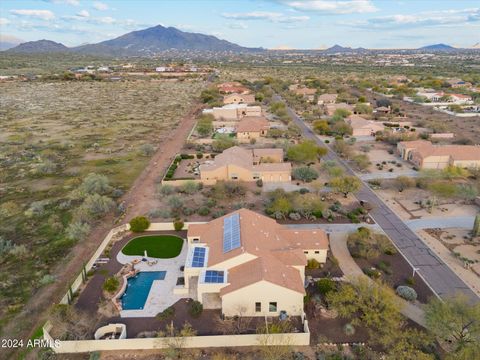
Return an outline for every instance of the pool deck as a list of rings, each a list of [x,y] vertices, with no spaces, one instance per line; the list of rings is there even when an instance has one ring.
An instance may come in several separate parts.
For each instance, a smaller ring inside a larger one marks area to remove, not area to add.
[[[176,295],[173,291],[176,286],[177,278],[183,276],[183,272],[180,270],[180,266],[185,265],[188,249],[188,244],[184,240],[181,252],[177,257],[170,259],[163,259],[147,257],[147,261],[155,261],[158,263],[150,265],[146,262],[142,261],[134,265],[135,269],[145,272],[150,271],[166,271],[166,275],[164,280],[157,280],[153,281],[150,291],[143,309],[139,310],[123,310],[119,313],[122,318],[127,317],[153,317],[175,303],[182,298],[188,297],[188,295]],[[140,260],[144,257],[138,256],[128,256],[119,251],[117,255],[117,261],[122,264],[126,264],[131,262],[136,259]]]
[[[75,307],[80,310],[96,315],[100,304],[103,300],[103,290],[102,288],[106,278],[115,274],[123,267],[123,264],[117,260],[117,256],[128,241],[140,235],[132,233],[114,243],[110,252],[111,258],[107,263],[101,265],[89,280],[85,287],[80,293],[76,302],[75,303]],[[178,232],[174,231],[150,231],[140,234],[143,235],[174,235],[182,238],[186,238],[186,231],[182,231]],[[183,244],[181,257],[182,253],[187,251],[186,243]],[[151,272],[154,268],[145,264],[145,265]],[[185,258],[181,261],[177,260],[184,265]],[[171,271],[171,276],[176,278]],[[169,275],[167,271],[166,280]],[[164,259],[168,261],[173,259]],[[160,265],[160,258],[158,263]],[[179,267],[178,268],[178,272],[180,272]],[[161,270],[166,270],[168,269],[159,269]]]

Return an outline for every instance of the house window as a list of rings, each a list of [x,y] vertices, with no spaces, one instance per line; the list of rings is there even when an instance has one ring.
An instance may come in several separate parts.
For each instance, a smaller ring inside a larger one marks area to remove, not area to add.
[[[261,302],[255,302],[255,312],[261,312]]]
[[[270,302],[269,305],[269,312],[277,312],[277,302]]]
[[[319,254],[321,252],[319,251],[315,251],[315,254]]]
[[[199,242],[199,238],[193,238],[193,242],[195,243]]]
[[[308,251],[304,251],[304,254],[308,254],[310,252]]]

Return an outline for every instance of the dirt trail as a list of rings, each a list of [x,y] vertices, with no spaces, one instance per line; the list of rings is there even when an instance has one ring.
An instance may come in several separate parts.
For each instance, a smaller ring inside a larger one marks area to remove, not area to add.
[[[63,263],[59,264],[53,273],[57,276],[56,282],[49,286],[44,287],[38,290],[25,306],[21,313],[9,322],[3,330],[3,336],[9,338],[28,339],[37,327],[41,325],[47,318],[46,310],[60,299],[67,290],[68,286],[79,273],[84,262],[91,257],[99,244],[114,225],[114,217],[112,213],[103,219],[92,231],[88,238],[75,246]],[[164,142],[160,143],[157,151],[152,157],[146,167],[134,182],[130,189],[122,199],[127,207],[127,212],[124,222],[135,216],[145,214],[150,208],[148,199],[154,196],[156,181],[163,173],[169,165],[175,154],[180,151],[186,138],[194,126],[195,116],[203,106],[196,101],[190,110],[179,122],[177,127],[171,131]],[[2,349],[2,358],[14,358],[13,351]],[[35,359],[35,352],[31,352],[29,358]],[[17,332],[20,324],[22,332]]]

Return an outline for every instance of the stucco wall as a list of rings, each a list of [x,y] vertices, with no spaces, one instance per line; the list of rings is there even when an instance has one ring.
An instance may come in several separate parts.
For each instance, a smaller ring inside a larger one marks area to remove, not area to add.
[[[327,250],[311,249],[304,249],[304,252],[308,252],[309,253],[305,253],[307,260],[314,259],[321,263],[325,263],[327,258]],[[317,250],[318,254],[314,252],[316,252]]]
[[[222,296],[222,312],[227,316],[233,316],[238,315],[240,308],[243,316],[277,316],[281,310],[286,310],[288,315],[299,316],[303,314],[303,300],[304,294],[302,294],[266,281],[261,281],[251,285],[229,293]],[[269,302],[277,302],[277,312],[269,312]],[[255,310],[255,302],[262,302],[262,312],[256,312]]]
[[[161,349],[173,347],[182,348],[232,347],[247,346],[273,346],[278,345],[301,346],[308,346],[310,343],[310,335],[308,327],[308,322],[305,320],[303,333],[270,334],[266,335],[257,334],[239,335],[195,336],[197,337],[169,338],[143,338],[108,340],[90,340],[68,341],[60,341],[51,349],[56,353],[84,353],[96,351],[141,350]],[[48,334],[52,326],[47,322],[44,327],[43,336],[44,340],[48,341],[53,345],[55,340]]]

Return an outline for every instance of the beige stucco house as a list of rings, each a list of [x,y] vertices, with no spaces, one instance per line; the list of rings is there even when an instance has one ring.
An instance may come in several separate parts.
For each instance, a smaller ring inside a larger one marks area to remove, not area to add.
[[[224,104],[241,104],[239,103],[250,104],[255,103],[255,96],[252,94],[242,94],[235,93],[224,96],[223,101]]]
[[[346,123],[350,125],[353,131],[351,136],[373,136],[378,131],[383,131],[385,128],[383,124],[375,121],[365,119],[358,115],[350,115],[345,119]]]
[[[428,169],[443,169],[449,166],[457,166],[465,168],[480,168],[480,146],[468,145],[433,145],[430,141],[422,140],[399,142],[396,149],[402,158],[411,162],[419,168]]]
[[[260,106],[249,106],[244,103],[237,104],[233,103],[219,107],[215,107],[211,109],[207,109],[203,110],[203,114],[212,114],[216,120],[227,121],[237,121],[241,119],[246,116],[262,116],[262,110]]]
[[[320,105],[329,104],[333,104],[335,103],[338,96],[337,94],[323,94],[318,97],[318,99],[317,104]]]
[[[275,220],[246,209],[241,209],[205,224],[193,224],[189,226],[187,235],[188,241],[188,253],[184,271],[185,291],[197,298],[206,309],[220,309],[225,316],[278,316],[281,310],[292,316],[300,316],[303,312],[303,304],[305,277],[304,271],[308,259],[316,259],[323,264],[326,260],[329,242],[326,233],[321,229],[303,230],[292,229],[279,224]]]
[[[270,127],[268,120],[264,117],[260,116],[246,116],[240,120],[236,128],[236,134],[237,140],[241,143],[247,143],[251,141],[251,139],[258,139],[259,137],[263,137],[267,135],[268,130]]]
[[[297,88],[292,91],[297,95],[301,96],[305,99],[310,102],[313,102],[315,97],[316,91],[318,90],[309,88],[301,87],[303,88]]]
[[[234,146],[217,155],[214,160],[206,162],[199,167],[200,173],[200,179],[210,183],[217,181],[243,181],[250,182],[260,180],[267,182],[287,182],[291,180],[291,163],[283,162],[283,149],[246,149],[236,146]]]

